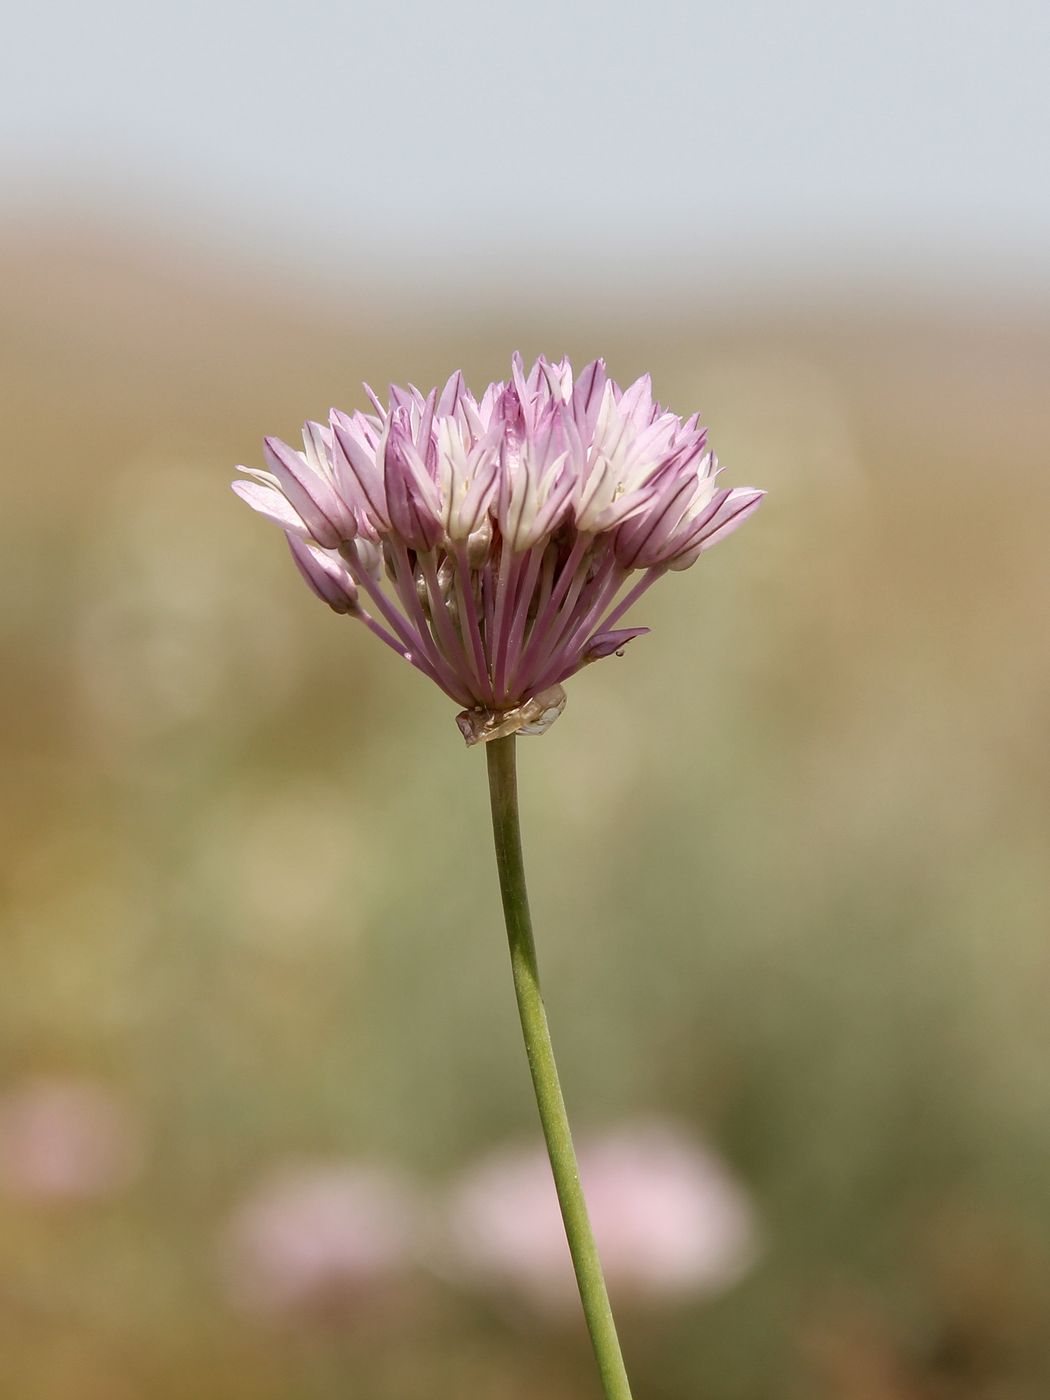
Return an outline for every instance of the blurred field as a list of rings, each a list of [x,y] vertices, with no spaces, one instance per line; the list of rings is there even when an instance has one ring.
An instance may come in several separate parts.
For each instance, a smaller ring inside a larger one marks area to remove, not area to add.
[[[686,296],[678,313],[635,325],[568,307],[546,315],[495,306],[458,319],[347,292],[339,301],[174,249],[48,228],[0,247],[0,364],[8,471],[2,538],[4,974],[0,987],[0,1091],[68,1075],[107,1087],[133,1126],[142,1164],[129,1184],[80,1202],[0,1190],[0,1394],[13,1400],[558,1399],[594,1394],[583,1332],[466,1288],[439,1267],[421,1268],[337,1317],[266,1320],[240,1312],[224,1291],[220,1243],[232,1210],[261,1177],[286,1160],[346,1158],[390,1164],[436,1193],[484,1150],[535,1135],[490,856],[482,757],[464,749],[445,698],[303,589],[278,537],[228,492],[233,464],[259,462],[261,436],[360,402],[358,380],[436,382],[461,363],[475,388],[504,373],[511,352],[606,356],[621,383],[650,368],[661,400],[680,411],[701,407],[731,484],[768,486],[769,501],[739,536],[648,596],[632,616],[653,634],[571,682],[567,713],[544,739],[521,744],[528,857],[553,1027],[572,1113],[584,1129],[662,1113],[704,1134],[754,1201],[764,1248],[744,1280],[708,1301],[623,1309],[622,1336],[640,1400],[1036,1400],[1050,1392],[1050,1198],[1047,701],[1050,322],[896,304],[859,292],[714,319]]]

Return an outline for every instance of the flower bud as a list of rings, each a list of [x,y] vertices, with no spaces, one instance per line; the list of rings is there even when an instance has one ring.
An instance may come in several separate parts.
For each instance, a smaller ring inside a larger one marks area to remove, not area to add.
[[[471,569],[479,569],[485,562],[491,545],[492,537],[492,527],[491,522],[487,517],[480,527],[469,535],[467,542],[467,553],[468,563]]]
[[[321,549],[288,532],[286,536],[294,560],[303,578],[314,593],[337,613],[353,615],[359,611],[357,589],[346,565],[339,555]]]

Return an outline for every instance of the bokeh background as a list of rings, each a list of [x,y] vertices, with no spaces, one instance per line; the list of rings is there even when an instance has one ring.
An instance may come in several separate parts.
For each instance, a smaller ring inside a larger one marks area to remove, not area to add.
[[[653,634],[573,680],[565,717],[519,753],[534,907],[569,1106],[591,1154],[625,1349],[642,1400],[1036,1400],[1050,1392],[1050,1220],[1047,547],[1050,339],[1048,13],[1040,3],[590,5],[65,3],[10,18],[0,86],[0,374],[6,462],[1,534],[3,973],[0,979],[0,1393],[15,1400],[557,1399],[595,1394],[583,1327],[559,1300],[565,1260],[534,1245],[546,1220],[528,1164],[538,1135],[514,1013],[490,853],[482,756],[464,750],[445,698],[303,589],[277,535],[229,494],[233,464],[260,462],[260,437],[362,402],[359,380],[436,382],[461,365],[475,389],[505,374],[511,352],[604,356],[622,383],[649,369],[665,404],[702,409],[729,480],[771,493],[744,532],[647,596],[634,615]]]

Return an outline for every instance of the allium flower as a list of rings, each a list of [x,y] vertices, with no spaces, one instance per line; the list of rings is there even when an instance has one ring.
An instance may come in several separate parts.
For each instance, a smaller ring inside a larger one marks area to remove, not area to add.
[[[101,1083],[73,1078],[46,1078],[27,1082],[0,1096],[0,1193],[43,1203],[86,1201],[115,1195],[132,1184],[142,1165],[142,1144],[134,1122],[122,1103]]]
[[[456,372],[439,393],[392,387],[386,407],[367,386],[373,412],[332,412],[328,425],[306,423],[301,452],[272,437],[265,440],[266,472],[242,467],[250,479],[233,484],[238,495],[285,530],[297,566],[311,589],[335,611],[355,617],[465,708],[458,721],[468,743],[547,728],[565,705],[560,683],[590,662],[608,656],[648,629],[617,627],[627,610],[663,572],[687,568],[707,549],[737,528],[760,503],[762,491],[718,486],[718,466],[696,414],[684,420],[655,403],[648,375],[621,391],[598,359],[574,377],[570,362],[539,359],[528,373],[515,355],[510,381],[491,384],[477,401]]]
[[[224,1240],[225,1283],[232,1302],[248,1311],[269,1314],[305,1312],[361,1303],[413,1264],[412,1237],[417,1208],[414,1190],[395,1172],[352,1162],[288,1166],[265,1178],[235,1211]]]
[[[671,1123],[651,1120],[579,1142],[579,1168],[610,1289],[623,1300],[644,1301],[715,1294],[729,1288],[749,1270],[758,1254],[758,1231],[749,1198],[716,1156]],[[449,1211],[452,1250],[464,1272],[481,1283],[511,1287],[546,1312],[568,1310],[575,1300],[572,1273],[553,1184],[541,1147],[498,1151],[469,1169],[453,1190]]]

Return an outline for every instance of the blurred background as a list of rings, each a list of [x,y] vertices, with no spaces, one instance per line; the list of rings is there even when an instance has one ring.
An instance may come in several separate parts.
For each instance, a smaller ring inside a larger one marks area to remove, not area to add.
[[[234,463],[261,464],[261,437],[364,402],[358,381],[436,383],[460,365],[476,390],[507,372],[511,352],[605,358],[622,384],[649,369],[664,404],[704,414],[730,483],[770,489],[744,532],[647,596],[632,617],[653,634],[572,681],[565,717],[520,753],[528,861],[551,1019],[638,1400],[1036,1400],[1050,1392],[1050,1221],[1047,549],[1050,342],[1049,13],[1041,3],[588,5],[92,4],[61,1],[10,17],[0,83],[0,380],[7,462],[1,537],[3,976],[0,982],[0,1391],[14,1400],[565,1399],[597,1393],[546,1188],[499,918],[481,753],[465,750],[444,697],[302,588],[279,537],[228,492]]]

